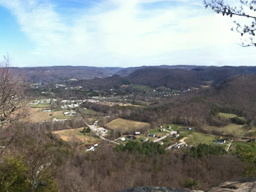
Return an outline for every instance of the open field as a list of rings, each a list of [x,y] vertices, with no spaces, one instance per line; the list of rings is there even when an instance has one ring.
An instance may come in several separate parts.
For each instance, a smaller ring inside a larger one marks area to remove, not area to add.
[[[94,115],[98,112],[93,111],[95,110],[89,109],[85,109],[83,110],[84,114],[89,115]]]
[[[186,126],[183,125],[173,124],[169,125],[171,126],[173,131],[180,131]]]
[[[146,127],[150,127],[150,124],[148,123],[135,121],[122,119],[121,118],[117,118],[119,119],[116,119],[107,124],[107,126],[109,129],[122,131],[123,132],[127,131],[131,132],[129,131],[134,131],[139,130]]]
[[[156,135],[156,137],[161,137],[167,134],[167,132],[168,134],[170,130],[167,129],[167,131],[160,131],[159,132],[160,128],[153,128],[155,129],[151,129],[149,132],[149,134],[154,135]]]
[[[234,152],[235,152],[238,145],[244,148],[248,148],[247,149],[256,153],[256,143],[250,142],[244,142],[238,141],[234,141],[232,145],[230,150]]]
[[[248,135],[255,137],[256,137],[256,128],[255,127],[252,129],[248,130],[247,134],[248,132]]]
[[[213,135],[205,134],[197,132],[192,132],[194,133],[189,134],[187,139],[185,141],[187,144],[195,146],[201,143],[206,144],[212,144],[214,140],[218,139],[217,138],[217,136]]]
[[[69,129],[57,131],[54,131],[53,134],[57,136],[61,139],[68,142],[79,142],[90,145],[93,144],[100,142],[100,139],[94,136],[89,134],[85,135],[81,132],[84,128],[82,127],[83,128]]]
[[[232,124],[232,123],[226,126],[221,127],[207,126],[206,126],[202,128],[208,131],[213,131],[217,132],[222,135],[231,135],[235,137],[239,137],[245,134],[245,129],[244,131],[243,125]]]
[[[50,104],[44,103],[39,104],[33,105],[33,104],[29,107],[34,108],[46,108],[50,107]]]
[[[236,114],[228,113],[218,113],[218,116],[226,118],[234,118],[238,116]]]
[[[47,112],[43,112],[43,109],[41,108],[31,108],[29,111],[29,112],[28,116],[26,120],[28,120],[32,122],[40,122],[52,120],[53,118],[62,119],[70,119],[71,117],[64,116],[63,111],[57,111]]]
[[[235,114],[231,113],[218,113],[218,116],[230,119],[233,118],[238,118],[242,120],[245,120],[244,117],[241,117]]]

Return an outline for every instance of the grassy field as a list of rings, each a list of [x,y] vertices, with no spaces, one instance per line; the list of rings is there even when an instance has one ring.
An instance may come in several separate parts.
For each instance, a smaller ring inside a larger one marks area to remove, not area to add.
[[[62,119],[69,119],[73,117],[68,116],[64,116],[63,111],[57,111],[47,112],[43,112],[43,108],[31,108],[29,112],[28,116],[26,120],[33,122],[40,122],[52,120],[53,118]]]
[[[239,145],[245,148],[250,149],[250,150],[255,152],[256,154],[256,143],[248,142],[234,141],[232,144],[230,151],[233,152],[237,151],[236,150],[236,147]]]
[[[197,132],[192,132],[194,133],[189,134],[187,139],[185,141],[188,145],[192,145],[195,146],[201,143],[206,144],[213,144],[213,141],[217,139],[217,136],[213,135],[205,134]]]
[[[84,111],[83,112],[87,115],[94,115],[98,112],[93,111],[95,110],[88,109],[84,109]]]
[[[166,137],[168,138],[166,138],[163,140],[161,141],[163,142],[165,147],[167,147],[175,143],[176,142],[176,138]]]
[[[226,118],[233,118],[238,116],[236,114],[228,113],[218,113],[218,116]]]
[[[218,113],[218,116],[230,119],[233,118],[238,118],[242,120],[245,120],[244,117],[241,117],[235,114],[229,113]]]
[[[44,103],[40,103],[42,104],[38,104],[34,105],[35,104],[30,105],[31,108],[49,108],[50,106],[50,104]]]
[[[245,131],[243,127],[243,125],[232,124],[232,123],[226,126],[221,127],[207,126],[206,126],[202,128],[208,131],[213,131],[217,132],[222,135],[231,135],[237,137],[244,136],[242,135],[246,132]]]
[[[149,132],[149,134],[154,134],[158,137],[161,137],[167,134],[169,132],[165,131],[159,131],[160,128],[153,128],[155,129],[151,129]],[[166,130],[168,130],[167,128]]]
[[[107,126],[110,129],[115,130],[119,130],[123,132],[127,131],[132,132],[130,131],[135,131],[140,130],[140,129],[145,127],[149,127],[151,125],[148,123],[135,121],[127,120],[119,118],[117,119],[116,119],[108,123]]]
[[[254,128],[247,131],[247,133],[253,137],[256,137],[256,127],[254,127]]]
[[[84,135],[81,131],[85,128],[81,127],[83,128],[71,129],[69,129],[57,131],[54,131],[53,134],[56,135],[61,139],[68,142],[78,142],[90,145],[93,144],[100,142],[100,139],[94,136],[89,134],[88,135]]]

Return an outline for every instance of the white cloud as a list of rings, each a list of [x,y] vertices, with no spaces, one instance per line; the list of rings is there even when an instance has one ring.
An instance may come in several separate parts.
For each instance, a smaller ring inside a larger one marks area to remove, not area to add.
[[[229,30],[232,22],[228,19],[214,14],[209,11],[204,9],[202,3],[186,0],[178,1],[172,0],[166,1],[177,5],[166,8],[151,9],[149,10],[141,7],[141,3],[156,3],[164,0],[106,0],[96,3],[90,8],[86,7],[83,9],[75,10],[68,15],[64,15],[56,9],[62,4],[54,4],[48,0],[0,0],[0,4],[9,9],[16,17],[21,27],[21,30],[35,43],[36,49],[33,53],[41,62],[38,64],[63,65],[93,65],[97,66],[140,65],[174,64],[193,64],[201,63],[210,64],[216,62],[225,64],[233,61],[229,54],[237,53],[241,48],[233,46],[238,39],[236,35]],[[232,51],[228,49],[232,47]],[[224,53],[228,55],[221,55]]]

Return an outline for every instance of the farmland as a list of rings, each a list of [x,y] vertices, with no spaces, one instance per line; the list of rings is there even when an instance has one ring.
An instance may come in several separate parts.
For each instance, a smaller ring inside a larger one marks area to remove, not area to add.
[[[187,144],[194,146],[196,146],[201,143],[204,144],[213,144],[213,141],[217,139],[218,137],[214,135],[200,133],[198,132],[194,132],[190,134],[186,140],[185,140]]]
[[[82,132],[84,128],[82,127],[83,128],[69,129],[57,131],[53,131],[53,134],[57,136],[59,138],[67,142],[70,142],[75,143],[73,142],[81,143],[87,145],[91,145],[100,142],[100,139],[94,135],[92,134],[86,134],[86,135],[83,133]]]
[[[213,126],[206,126],[202,129],[204,129],[210,132],[214,131],[219,134],[222,135],[230,135],[234,137],[238,137],[245,134],[246,132],[246,130],[245,130],[243,125],[239,125],[231,123],[225,126],[219,127],[217,128]]]
[[[39,122],[50,121],[54,119],[54,118],[59,119],[70,119],[71,117],[64,116],[63,111],[45,111],[44,112],[45,108],[31,108],[29,111],[28,118],[27,116],[26,120],[36,123]]]
[[[124,132],[133,132],[138,131],[145,128],[149,128],[150,126],[150,124],[148,123],[135,121],[127,120],[119,118],[108,123],[107,126],[110,129],[119,131]]]

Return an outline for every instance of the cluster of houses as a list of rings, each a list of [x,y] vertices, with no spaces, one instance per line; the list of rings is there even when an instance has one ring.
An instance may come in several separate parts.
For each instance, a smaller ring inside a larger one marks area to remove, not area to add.
[[[71,111],[67,111],[63,113],[65,117],[66,116],[75,116],[76,114],[76,112],[72,110]]]
[[[55,88],[59,89],[57,88],[63,88],[67,90],[68,89],[75,90],[79,90],[84,88],[81,86],[72,87],[68,87],[64,84],[55,84]]]
[[[168,137],[172,137],[176,138],[180,137],[180,135],[179,131],[174,131],[171,126],[168,126],[164,128],[163,126],[160,126],[157,131],[162,132],[166,132],[166,134],[165,135],[161,137],[156,135],[155,133],[151,133],[146,136],[148,137],[142,137],[141,140],[142,142],[146,142],[147,141],[151,139],[149,138],[152,138],[153,140],[151,141],[157,142],[161,145],[163,145],[164,144],[162,140]],[[180,141],[168,147],[167,149],[179,149],[183,147],[190,147],[192,146],[188,146],[184,141]],[[119,138],[120,141],[124,142],[127,140],[135,140],[139,138],[137,136],[141,134],[141,133],[137,131],[132,135],[127,135],[129,136]],[[190,127],[184,127],[183,129],[187,131],[192,131],[192,128]],[[153,138],[155,138],[157,137],[160,139],[154,139]]]
[[[40,100],[35,100],[29,103],[31,105],[48,104],[52,104],[51,103],[56,101],[56,99],[42,99]]]
[[[62,104],[61,107],[62,109],[77,108],[84,102],[86,101],[84,100],[62,100],[61,103]]]

